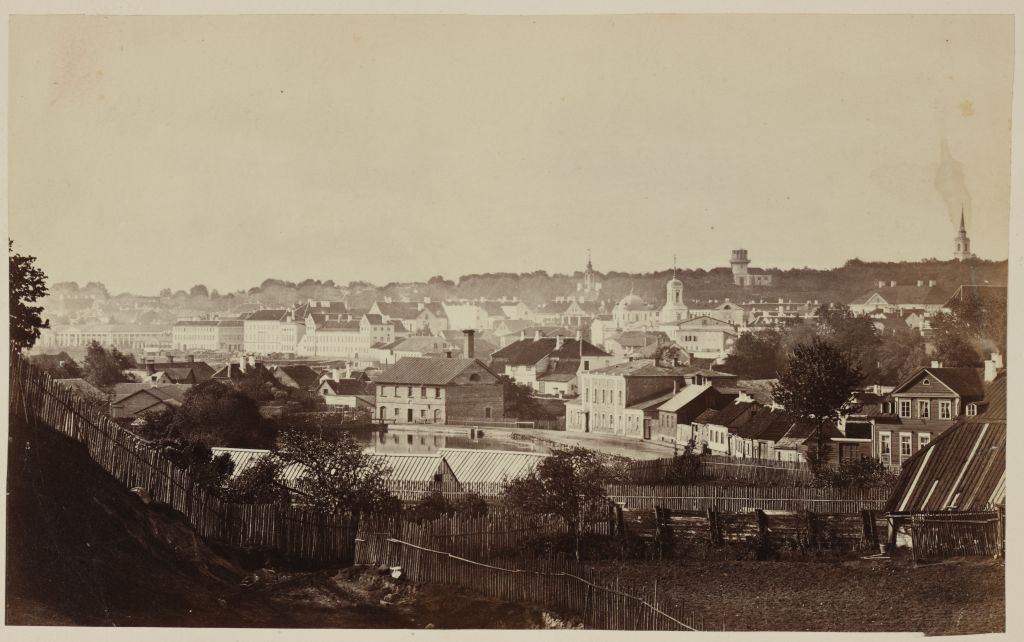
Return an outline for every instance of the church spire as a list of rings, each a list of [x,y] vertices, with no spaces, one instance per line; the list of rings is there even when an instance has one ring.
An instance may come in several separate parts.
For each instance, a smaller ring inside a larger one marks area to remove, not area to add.
[[[960,228],[961,233],[962,232],[966,232],[965,223],[964,213],[964,209],[962,205],[961,215]]]
[[[593,272],[591,256],[591,251],[589,247],[587,250],[587,272]]]

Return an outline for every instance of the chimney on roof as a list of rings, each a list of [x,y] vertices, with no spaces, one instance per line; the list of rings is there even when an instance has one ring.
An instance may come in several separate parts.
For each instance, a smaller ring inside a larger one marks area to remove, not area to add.
[[[463,332],[465,336],[464,341],[464,350],[463,350],[465,358],[473,359],[475,355],[474,348],[475,350],[475,330],[471,329],[465,329]]]
[[[170,363],[174,363],[174,355],[169,355],[167,356],[169,364]]]
[[[943,367],[942,362],[937,360],[933,360],[932,362],[931,360],[931,367],[934,368],[939,368]]]
[[[541,335],[540,330],[535,330],[534,341],[538,341],[541,339]]]
[[[556,341],[555,350],[559,350],[561,349],[563,345],[564,338],[561,334],[557,334],[559,335],[556,335]]]
[[[238,358],[239,371],[244,374],[247,369],[247,360],[244,354]],[[230,376],[230,371],[229,374]]]
[[[523,330],[521,330],[520,336],[520,340],[525,340],[525,329]]]
[[[984,361],[984,382],[993,382],[999,371],[1002,367],[1002,356],[998,353],[992,353],[989,360]]]
[[[931,278],[928,282],[929,287],[935,287],[936,285],[936,280],[932,279]]]
[[[331,372],[332,380],[336,382],[340,381],[342,377],[342,373],[340,368],[333,368]]]
[[[186,361],[189,363],[194,363],[195,361],[194,355],[189,355],[186,357]]]
[[[582,332],[581,330],[577,330],[575,337],[575,338],[577,342],[581,342],[582,340]]]
[[[229,360],[226,366],[226,373],[227,379],[229,379],[230,381],[231,376],[231,372],[232,364]]]
[[[881,281],[878,281],[878,288],[884,288],[886,285],[886,283],[887,282],[879,280]]]
[[[917,287],[922,287],[924,283],[924,281],[922,280],[917,280]]]
[[[897,283],[895,280],[891,280],[893,281],[890,281],[890,287],[896,287]]]
[[[148,374],[154,374],[155,372],[155,366],[156,365],[151,362],[147,362],[146,365],[146,370]]]

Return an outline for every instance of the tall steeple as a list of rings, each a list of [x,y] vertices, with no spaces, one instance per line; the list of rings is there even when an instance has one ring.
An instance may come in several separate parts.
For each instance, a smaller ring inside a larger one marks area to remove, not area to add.
[[[967,235],[965,223],[965,216],[963,207],[962,207],[960,224],[958,234],[955,240],[955,246],[954,259],[962,261],[970,258],[973,256],[970,251],[970,240]]]

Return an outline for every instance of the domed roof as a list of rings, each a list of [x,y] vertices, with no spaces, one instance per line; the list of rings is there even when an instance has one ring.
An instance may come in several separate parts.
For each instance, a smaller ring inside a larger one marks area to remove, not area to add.
[[[673,278],[667,282],[668,287],[669,286],[682,286],[683,284],[680,280],[676,278]]]
[[[631,293],[622,299],[619,303],[620,308],[627,310],[645,310],[649,306],[638,296]]]

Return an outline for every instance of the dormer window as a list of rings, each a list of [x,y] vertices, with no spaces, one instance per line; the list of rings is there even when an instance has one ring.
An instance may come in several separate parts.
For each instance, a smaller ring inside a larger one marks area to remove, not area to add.
[[[973,403],[966,404],[965,412],[967,416],[971,416],[972,417],[977,415],[977,404]]]
[[[925,377],[922,381],[922,385],[930,385],[930,379],[926,378]]]

